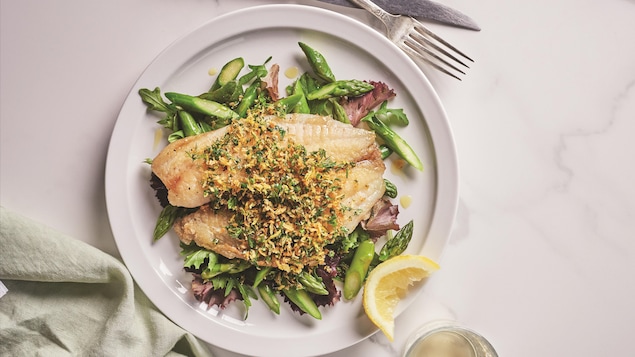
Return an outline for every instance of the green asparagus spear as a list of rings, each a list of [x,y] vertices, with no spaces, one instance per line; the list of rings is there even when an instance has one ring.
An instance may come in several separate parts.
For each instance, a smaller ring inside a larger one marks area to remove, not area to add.
[[[185,111],[181,110],[178,113],[185,136],[192,136],[200,134],[203,132],[201,128],[192,115]]]
[[[243,58],[239,57],[228,62],[223,66],[211,88],[210,87],[210,91],[213,91],[223,86],[229,82],[235,80],[240,72],[244,66],[244,62]]]
[[[219,103],[197,97],[179,93],[169,92],[164,95],[175,104],[185,109],[222,119],[234,119],[239,118],[239,115],[228,107]]]
[[[412,220],[402,227],[395,236],[387,241],[380,251],[379,256],[379,261],[384,261],[392,257],[402,254],[406,249],[412,237],[413,231],[413,222]]]
[[[374,250],[375,246],[373,240],[363,240],[356,250],[349,268],[346,273],[345,276],[343,291],[344,298],[349,300],[354,298],[360,290],[366,277],[371,262],[375,254]]]
[[[294,94],[280,99],[274,103],[275,106],[283,111],[283,112],[288,113],[292,112],[295,107],[301,102],[304,97],[305,96],[301,93],[297,93],[299,94]]]
[[[349,124],[351,123],[347,113],[340,103],[334,98],[330,98],[329,100],[332,104],[332,114],[333,118],[339,121],[344,123]]]
[[[161,212],[157,220],[153,233],[153,237],[154,241],[158,240],[162,237],[170,230],[174,223],[174,222],[179,216],[183,212],[181,208],[170,205],[166,205]]]
[[[293,84],[290,88],[289,95],[293,95],[300,94],[303,96],[302,97],[297,105],[293,108],[292,112],[297,113],[302,113],[306,114],[310,113],[310,108],[307,101],[306,96],[306,89],[302,80],[302,77],[299,77]]]
[[[398,154],[411,165],[420,171],[423,170],[423,165],[415,152],[403,138],[402,138],[394,131],[380,120],[376,118],[373,112],[372,112],[362,119],[377,135],[383,139],[385,144],[391,149]]]
[[[235,274],[240,273],[248,269],[253,266],[249,261],[241,260],[237,261],[239,262],[235,262],[229,265],[227,271],[230,274]]]
[[[214,127],[209,123],[204,121],[200,121],[199,124],[203,132],[206,132],[214,130]]]
[[[307,290],[303,289],[290,288],[282,290],[286,297],[299,307],[300,309],[316,319],[321,320],[322,316],[316,304],[313,300],[309,294]]]
[[[274,290],[267,284],[260,284],[257,288],[260,296],[265,303],[270,309],[272,311],[276,314],[280,314],[280,303],[278,299]]]
[[[328,83],[335,81],[335,77],[324,56],[319,52],[302,42],[298,43],[305,55],[314,73],[321,79]]]
[[[307,94],[307,100],[325,99],[333,97],[350,96],[358,96],[373,90],[374,86],[368,82],[352,79],[354,80],[338,80],[327,84]]]
[[[307,101],[306,96],[302,95],[302,96],[298,104],[293,108],[292,112],[295,113],[307,114],[310,113],[310,108]]]
[[[201,277],[204,279],[210,279],[214,277],[218,276],[224,273],[233,274],[242,272],[246,270],[252,266],[248,261],[241,261],[239,262],[235,261],[231,261],[233,262],[217,263],[213,265],[208,265],[207,269],[202,272]]]
[[[253,106],[258,96],[258,90],[260,87],[260,80],[255,80],[245,91],[243,97],[240,102],[236,109],[237,113],[240,117],[245,117],[247,112],[249,108]]]
[[[167,139],[169,143],[171,143],[177,140],[181,139],[185,137],[183,130],[179,130],[169,134],[168,139]]]
[[[251,285],[254,287],[258,287],[260,284],[265,278],[270,271],[271,271],[272,267],[264,267],[259,270],[258,270],[254,279],[254,283]]]
[[[320,84],[316,81],[318,80],[312,76],[307,72],[306,72],[301,75],[299,79],[298,79],[303,89],[303,92],[305,95],[309,93],[318,89]]]
[[[320,295],[328,295],[328,291],[320,278],[313,275],[313,274],[303,271],[298,275],[298,280],[306,290],[312,293]]]
[[[384,179],[385,187],[385,195],[391,198],[396,198],[398,194],[398,191],[396,185],[390,181],[386,179]]]
[[[379,147],[381,153],[381,157],[383,161],[385,159],[389,156],[393,153],[393,152],[394,151],[387,146],[382,144]]]

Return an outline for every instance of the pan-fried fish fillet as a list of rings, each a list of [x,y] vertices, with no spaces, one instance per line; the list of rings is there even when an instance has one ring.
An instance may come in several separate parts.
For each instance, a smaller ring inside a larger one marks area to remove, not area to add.
[[[206,205],[195,212],[177,220],[174,225],[175,231],[182,242],[189,244],[193,241],[199,246],[210,250],[229,258],[240,258],[246,260],[254,260],[248,245],[247,241],[232,238],[226,228],[229,224],[232,213],[226,209],[215,210]],[[355,209],[346,212],[341,219],[341,223],[349,232],[355,229],[361,220],[368,218],[371,208],[384,195],[385,187],[383,180],[384,165],[380,158],[375,158],[371,160],[365,160],[358,163],[349,171],[349,175],[342,189],[344,197],[342,204]],[[266,255],[256,255],[255,260],[260,266],[273,266],[283,269],[290,263],[283,257],[273,257]],[[303,265],[315,266],[323,263],[323,257],[317,254],[305,258]]]
[[[373,133],[326,117],[311,115],[290,115],[284,118],[270,117],[253,127],[248,127],[249,119],[239,124],[193,137],[182,139],[166,147],[153,161],[153,172],[166,184],[170,204],[187,207],[203,206],[195,212],[177,220],[174,226],[175,232],[185,244],[192,242],[230,258],[240,258],[262,265],[273,266],[285,271],[298,272],[304,267],[324,264],[325,246],[334,242],[337,237],[352,231],[362,219],[367,218],[373,205],[384,195],[385,187],[383,176],[385,167]]]
[[[305,146],[309,152],[323,148],[333,160],[357,162],[377,154],[377,147],[375,143],[375,135],[371,131],[356,128],[327,117],[305,114],[292,114],[282,118],[273,117],[269,120],[288,132],[284,138],[293,140],[297,143]],[[197,150],[211,145],[227,133],[228,127],[224,127],[220,129],[195,136],[188,137],[175,141],[164,148],[152,162],[152,169],[168,190],[168,201],[174,206],[193,208],[201,206],[211,200],[204,195],[202,183],[206,178],[206,173],[201,168],[201,160],[192,160],[191,153]]]

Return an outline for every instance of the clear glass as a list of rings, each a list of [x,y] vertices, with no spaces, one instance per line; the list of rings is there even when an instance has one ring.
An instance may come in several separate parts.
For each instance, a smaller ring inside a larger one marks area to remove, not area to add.
[[[484,337],[472,330],[461,326],[453,321],[434,321],[423,326],[416,330],[406,343],[403,356],[406,357],[499,357],[493,347]]]

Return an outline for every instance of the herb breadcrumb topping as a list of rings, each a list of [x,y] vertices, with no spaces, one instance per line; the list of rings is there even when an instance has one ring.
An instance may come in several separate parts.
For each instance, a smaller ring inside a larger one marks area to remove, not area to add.
[[[227,229],[231,237],[247,242],[248,251],[247,255],[253,262],[264,260],[273,263],[282,271],[298,274],[307,266],[323,265],[328,251],[325,247],[350,233],[341,224],[344,213],[352,209],[342,205],[342,183],[348,176],[348,170],[356,164],[349,162],[340,162],[332,160],[323,149],[308,153],[306,148],[285,137],[285,131],[261,116],[251,115],[246,118],[230,124],[227,133],[212,145],[197,152],[189,153],[192,159],[202,159],[206,172],[206,179],[203,183],[204,193],[211,198],[210,206],[215,209],[229,209],[233,214]]]

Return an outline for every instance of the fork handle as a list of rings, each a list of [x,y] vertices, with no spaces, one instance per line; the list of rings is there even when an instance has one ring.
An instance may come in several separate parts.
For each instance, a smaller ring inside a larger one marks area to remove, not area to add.
[[[386,24],[386,21],[390,21],[394,16],[381,8],[370,0],[348,0],[351,2],[366,10],[372,14]]]

